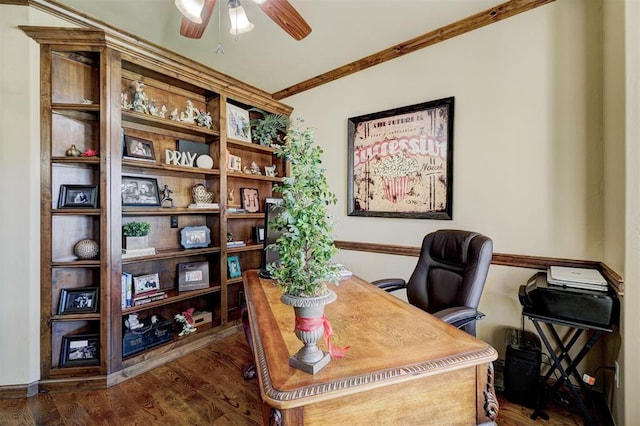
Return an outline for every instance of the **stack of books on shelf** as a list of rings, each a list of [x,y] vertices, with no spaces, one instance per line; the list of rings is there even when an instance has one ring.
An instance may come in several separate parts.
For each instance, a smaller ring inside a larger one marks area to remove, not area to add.
[[[133,306],[137,306],[167,298],[169,296],[163,291],[153,291],[151,292],[147,292],[136,295],[133,298]]]
[[[123,271],[121,278],[121,293],[122,297],[121,302],[121,308],[128,308],[132,306],[132,298],[133,278],[132,274]]]
[[[219,209],[219,203],[193,203],[188,206],[188,208],[193,209]]]
[[[246,209],[242,208],[234,207],[228,207],[227,210],[228,213],[245,213],[247,212]]]
[[[122,252],[122,257],[123,259],[135,257],[144,256],[155,255],[156,253],[156,249],[154,248],[144,248],[142,249],[123,249]]]
[[[246,246],[246,243],[243,241],[228,241],[227,243],[227,247],[230,248],[237,247],[241,247]]]

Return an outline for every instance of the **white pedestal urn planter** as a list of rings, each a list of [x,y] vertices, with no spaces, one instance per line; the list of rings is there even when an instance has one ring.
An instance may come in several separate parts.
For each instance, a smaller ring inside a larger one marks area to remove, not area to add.
[[[293,307],[295,312],[296,322],[294,331],[299,340],[303,341],[304,345],[296,354],[290,356],[289,363],[290,366],[301,370],[311,374],[315,374],[328,364],[331,359],[331,353],[322,351],[317,345],[318,341],[324,336],[325,330],[324,306],[338,299],[334,291],[330,290],[325,295],[314,297],[298,297],[285,294],[281,295],[281,301],[286,304]]]

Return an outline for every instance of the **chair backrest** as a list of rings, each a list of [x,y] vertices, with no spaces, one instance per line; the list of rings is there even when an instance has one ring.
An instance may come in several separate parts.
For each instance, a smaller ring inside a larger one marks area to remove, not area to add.
[[[418,263],[408,282],[407,291],[407,298],[410,303],[430,313],[434,313],[453,306],[465,306],[477,310],[493,254],[493,245],[491,239],[479,233],[461,230],[439,230],[428,234],[424,237]]]

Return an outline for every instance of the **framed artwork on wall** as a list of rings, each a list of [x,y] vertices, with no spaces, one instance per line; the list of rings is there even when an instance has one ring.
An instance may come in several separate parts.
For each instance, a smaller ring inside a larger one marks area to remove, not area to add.
[[[452,219],[453,183],[453,146],[454,98],[451,97],[355,117],[348,118],[348,215],[448,220]]]

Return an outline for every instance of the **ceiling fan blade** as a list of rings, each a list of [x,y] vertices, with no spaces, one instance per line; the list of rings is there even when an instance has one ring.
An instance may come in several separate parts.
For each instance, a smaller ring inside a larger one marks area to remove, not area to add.
[[[304,38],[311,33],[311,28],[304,19],[290,3],[288,0],[267,0],[263,2],[256,2],[257,5],[278,25],[295,39],[300,40]]]
[[[180,29],[180,34],[185,37],[197,39],[201,38],[207,26],[215,6],[217,0],[205,0],[205,1],[201,15],[202,23],[200,24],[195,23],[183,16]]]

